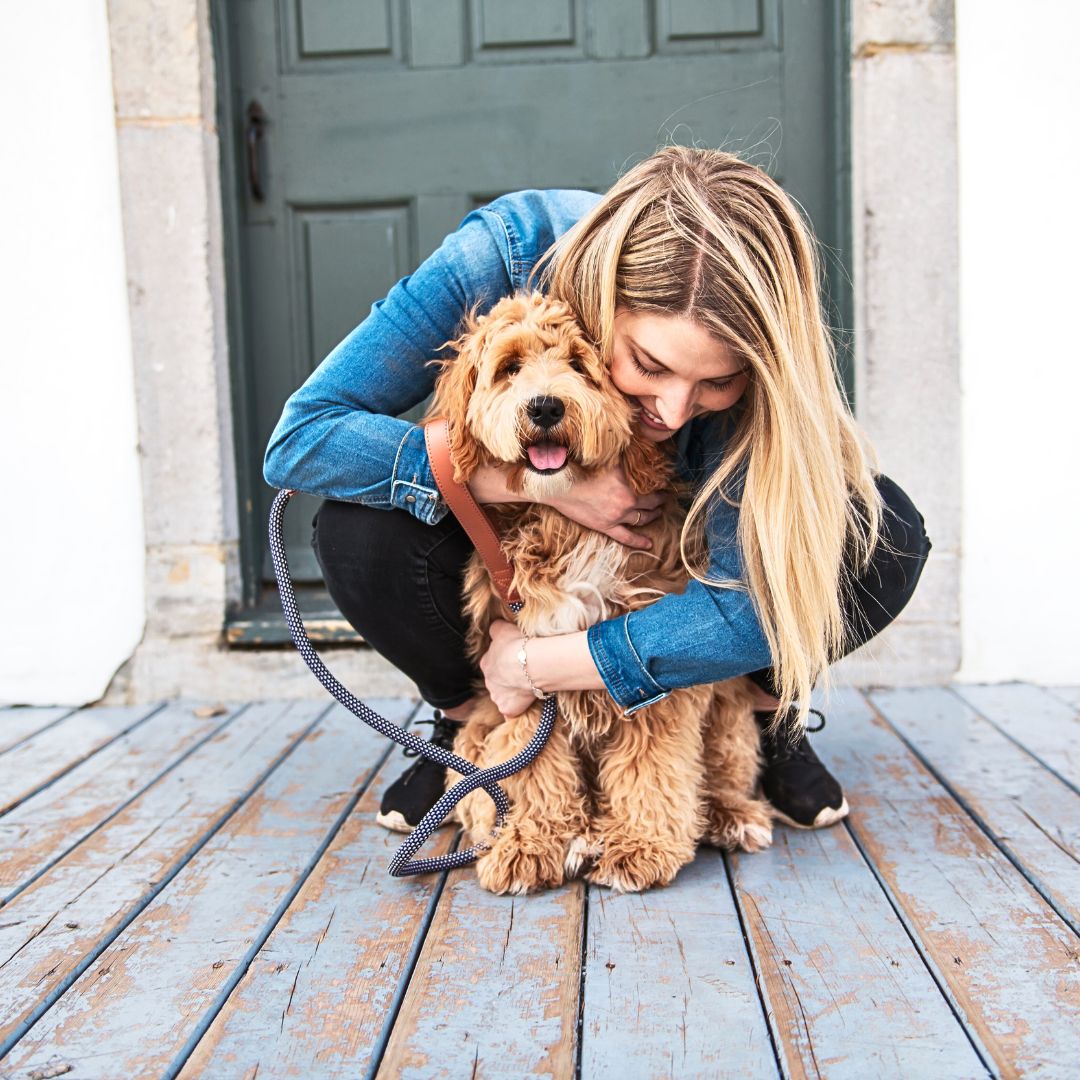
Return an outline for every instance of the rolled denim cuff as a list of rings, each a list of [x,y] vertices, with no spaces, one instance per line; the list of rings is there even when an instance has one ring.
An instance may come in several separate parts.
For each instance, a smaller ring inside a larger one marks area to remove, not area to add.
[[[628,615],[595,623],[587,630],[587,640],[592,658],[611,696],[624,710],[623,716],[627,716],[667,696],[671,693],[654,680],[640,659],[629,634]]]
[[[397,451],[391,478],[391,505],[407,511],[425,524],[437,524],[446,514],[449,508],[440,495],[428,457],[423,429],[420,425],[413,425],[402,439]]]

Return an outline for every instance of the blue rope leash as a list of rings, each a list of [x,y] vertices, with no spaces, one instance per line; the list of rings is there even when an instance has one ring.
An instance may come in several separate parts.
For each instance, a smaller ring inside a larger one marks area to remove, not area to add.
[[[498,783],[526,767],[539,756],[552,732],[557,714],[556,698],[552,696],[545,701],[537,729],[529,743],[510,760],[484,769],[437,745],[426,741],[386,719],[367,706],[342,685],[326,667],[310,642],[295,600],[283,538],[282,526],[285,507],[295,491],[285,489],[278,492],[271,507],[269,522],[270,549],[284,615],[294,644],[307,665],[326,690],[347,709],[381,734],[433,761],[462,774],[463,778],[442,795],[393,856],[388,868],[390,875],[396,877],[434,872],[469,865],[489,848],[483,843],[445,855],[421,859],[412,858],[467,794],[481,788],[492,798],[496,808],[495,831],[501,828],[510,809],[509,799]],[[510,605],[515,615],[523,606],[518,602]]]

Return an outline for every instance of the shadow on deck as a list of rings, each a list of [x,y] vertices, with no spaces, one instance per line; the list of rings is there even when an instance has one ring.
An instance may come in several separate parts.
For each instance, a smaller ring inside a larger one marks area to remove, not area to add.
[[[217,712],[188,702],[138,709],[0,709],[0,1077],[442,1077],[943,1077],[1080,1076],[1080,691],[1012,686],[835,693],[817,749],[844,784],[853,812],[843,825],[814,834],[779,828],[770,852],[732,857],[705,848],[670,888],[624,897],[578,883],[552,893],[513,899],[483,893],[470,870],[419,879],[391,880],[384,870],[399,841],[372,820],[383,789],[401,768],[399,751],[335,704],[256,702]],[[383,700],[372,705],[400,723],[415,714],[415,702]],[[443,829],[433,849],[448,849],[454,830]]]

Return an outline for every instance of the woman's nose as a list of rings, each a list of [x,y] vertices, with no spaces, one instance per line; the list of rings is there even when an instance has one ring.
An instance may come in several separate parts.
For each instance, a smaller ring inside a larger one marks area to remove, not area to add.
[[[684,392],[670,392],[661,397],[657,397],[656,408],[657,413],[666,425],[672,429],[680,428],[692,417],[695,403],[695,396],[693,390],[688,390]]]

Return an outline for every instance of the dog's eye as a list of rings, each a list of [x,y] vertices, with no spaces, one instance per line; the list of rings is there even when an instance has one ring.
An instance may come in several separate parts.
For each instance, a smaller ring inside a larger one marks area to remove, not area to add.
[[[511,360],[504,365],[501,372],[506,375],[515,375],[521,370],[521,362],[517,360]]]
[[[586,371],[583,361],[577,357],[571,359],[570,364],[571,368],[580,374],[585,375]]]

